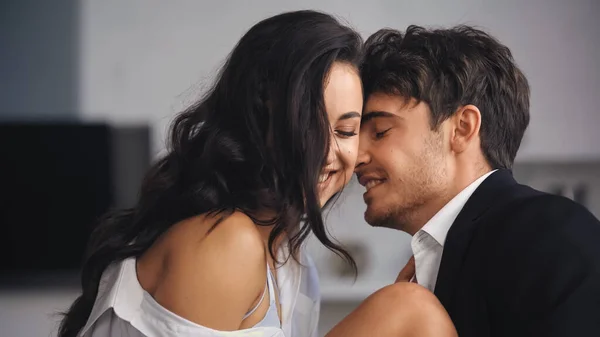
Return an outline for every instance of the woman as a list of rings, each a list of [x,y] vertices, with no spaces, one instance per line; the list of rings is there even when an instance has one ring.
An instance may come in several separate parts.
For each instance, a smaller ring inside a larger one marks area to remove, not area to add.
[[[314,269],[300,247],[311,231],[321,243],[352,261],[348,254],[326,236],[320,209],[351,177],[357,153],[362,91],[357,69],[361,54],[361,37],[328,15],[310,11],[299,11],[274,16],[255,25],[242,38],[223,67],[214,86],[200,102],[176,118],[172,127],[169,153],[151,168],[145,179],[137,205],[132,209],[109,214],[92,234],[82,274],[83,293],[71,306],[59,328],[59,336],[226,336],[234,335],[273,336],[315,336],[319,302],[314,285]],[[407,304],[426,297],[417,287],[406,284],[381,290],[331,332],[331,336],[353,336],[354,331],[377,323],[381,316],[364,320],[380,311],[402,313]],[[387,336],[404,331],[394,326],[381,331]],[[402,298],[402,305],[390,302]]]

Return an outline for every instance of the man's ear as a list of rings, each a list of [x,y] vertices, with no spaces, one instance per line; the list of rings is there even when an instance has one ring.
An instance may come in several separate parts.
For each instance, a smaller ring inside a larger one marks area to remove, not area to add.
[[[475,141],[479,142],[479,138],[481,123],[481,114],[479,109],[473,105],[466,105],[459,108],[452,117],[452,130],[450,143],[453,151],[457,153],[461,153],[470,147]]]

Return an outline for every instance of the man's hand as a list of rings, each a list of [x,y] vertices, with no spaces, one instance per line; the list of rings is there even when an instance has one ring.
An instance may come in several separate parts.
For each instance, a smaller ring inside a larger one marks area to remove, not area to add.
[[[399,273],[395,283],[400,282],[410,282],[414,275],[416,270],[414,256],[411,256],[411,257],[405,266]]]

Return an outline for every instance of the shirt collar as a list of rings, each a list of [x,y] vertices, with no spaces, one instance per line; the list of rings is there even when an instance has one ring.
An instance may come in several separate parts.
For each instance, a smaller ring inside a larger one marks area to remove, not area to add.
[[[420,231],[423,231],[433,237],[443,248],[448,231],[464,206],[473,193],[486,178],[497,170],[492,170],[476,180],[464,189],[451,200],[424,225]]]

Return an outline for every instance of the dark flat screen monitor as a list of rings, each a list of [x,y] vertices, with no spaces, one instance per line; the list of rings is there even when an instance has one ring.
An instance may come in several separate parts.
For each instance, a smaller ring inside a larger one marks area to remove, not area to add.
[[[98,217],[107,211],[113,200],[112,190],[110,128],[105,125],[57,124],[0,124],[0,274],[9,273],[72,270],[77,270],[81,265],[84,249],[92,226]]]

